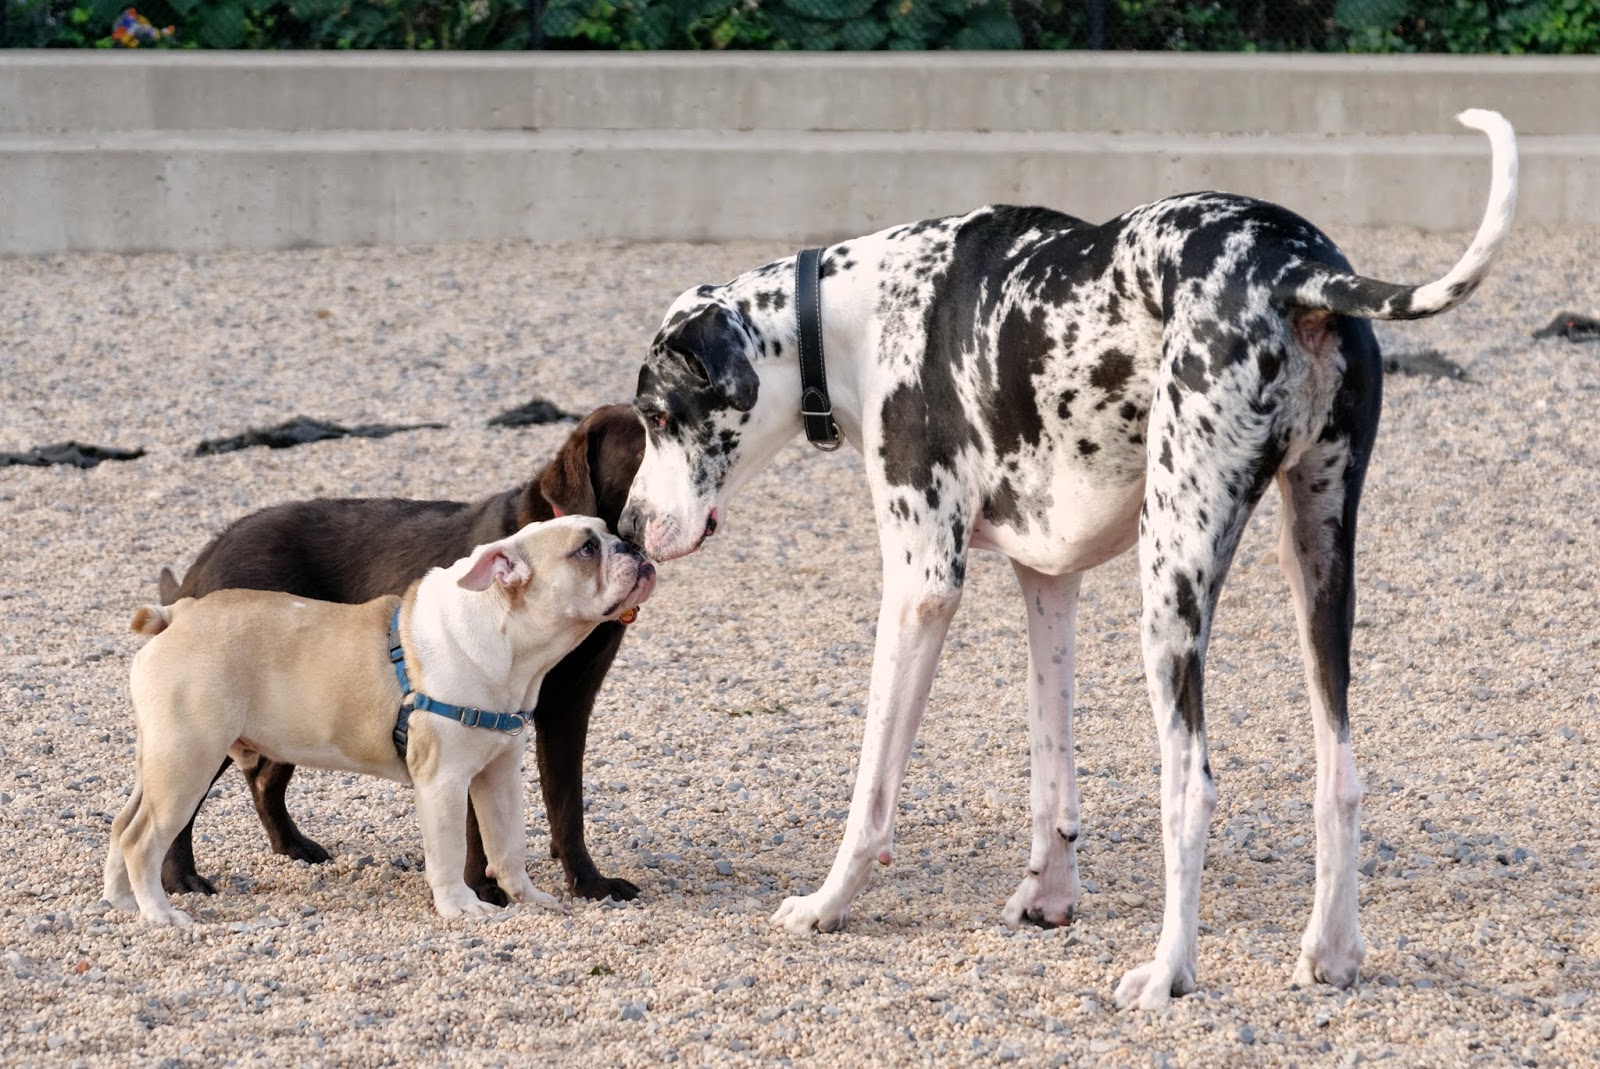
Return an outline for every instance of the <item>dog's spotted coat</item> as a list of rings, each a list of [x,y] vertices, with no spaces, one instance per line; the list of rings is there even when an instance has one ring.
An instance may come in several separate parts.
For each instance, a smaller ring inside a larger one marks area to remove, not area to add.
[[[1352,984],[1365,951],[1355,915],[1359,785],[1350,748],[1347,711],[1356,511],[1381,407],[1381,357],[1368,319],[1428,317],[1458,304],[1478,285],[1508,228],[1515,198],[1516,151],[1511,128],[1495,113],[1464,112],[1463,121],[1490,134],[1496,170],[1487,215],[1468,253],[1442,280],[1417,288],[1359,278],[1328,238],[1290,211],[1261,201],[1209,192],[1165,199],[1098,226],[1047,209],[998,206],[894,228],[828,248],[822,263],[823,332],[836,423],[864,456],[883,547],[884,587],[862,760],[840,853],[818,892],[785,901],[772,920],[794,931],[838,929],[874,860],[889,863],[897,795],[949,622],[960,599],[969,549],[997,550],[1012,560],[1029,612],[1033,841],[1026,874],[1002,912],[1009,922],[1067,923],[1080,898],[1076,853],[1079,817],[1072,732],[1074,625],[1080,574],[1138,543],[1141,563],[1143,659],[1160,738],[1167,888],[1161,938],[1152,961],[1125,974],[1117,1001],[1152,1009],[1193,988],[1199,879],[1214,794],[1204,735],[1203,674],[1213,610],[1241,531],[1265,488],[1276,478],[1285,504],[1280,558],[1294,598],[1312,702],[1318,755],[1316,896],[1295,980]],[[670,311],[639,376],[636,404],[649,429],[647,452],[619,529],[661,560],[689,553],[715,528],[720,506],[801,429],[792,257],[681,296]]]

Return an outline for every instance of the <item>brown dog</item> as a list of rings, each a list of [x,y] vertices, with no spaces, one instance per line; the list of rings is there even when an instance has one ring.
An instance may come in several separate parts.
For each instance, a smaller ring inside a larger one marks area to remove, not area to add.
[[[311,500],[272,507],[239,519],[203,549],[180,584],[167,568],[159,578],[162,604],[231,587],[280,591],[325,601],[359,603],[386,594],[399,595],[430,568],[447,565],[479,545],[511,535],[529,523],[564,514],[597,515],[613,531],[645,448],[643,427],[630,406],[614,405],[596,409],[580,423],[555,457],[531,482],[475,503],[389,499]],[[630,880],[601,876],[588,853],[583,828],[583,760],[589,720],[596,695],[623,639],[624,624],[604,622],[546,675],[535,712],[535,740],[540,783],[551,831],[551,854],[562,862],[571,893],[590,898],[634,899],[640,891]],[[286,810],[284,793],[295,766],[265,760],[246,772],[255,806],[275,852],[313,863],[328,860],[328,851],[300,832]],[[166,890],[216,893],[213,885],[197,873],[192,855],[193,818],[169,847],[161,878]],[[489,875],[475,814],[469,808],[466,881],[484,900],[504,904],[503,892]]]

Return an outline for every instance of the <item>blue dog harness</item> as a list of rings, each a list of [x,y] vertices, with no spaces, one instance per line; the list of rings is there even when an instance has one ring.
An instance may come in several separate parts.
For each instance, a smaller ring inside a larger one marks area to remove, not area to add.
[[[497,713],[475,708],[449,704],[412,690],[405,667],[400,630],[400,610],[396,607],[389,633],[389,654],[403,695],[392,737],[398,754],[403,762],[406,758],[410,715],[415,710],[422,710],[455,720],[468,727],[477,727],[503,732],[513,736],[519,735],[533,718],[532,712]]]

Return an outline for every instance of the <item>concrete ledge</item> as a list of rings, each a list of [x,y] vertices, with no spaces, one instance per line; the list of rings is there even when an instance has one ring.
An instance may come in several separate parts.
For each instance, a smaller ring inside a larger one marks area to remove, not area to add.
[[[1098,221],[1169,193],[1212,188],[1264,196],[1324,225],[1406,225],[1461,231],[1477,225],[1487,190],[1488,143],[1450,119],[1465,104],[1501,108],[1519,128],[1523,158],[1520,223],[1600,226],[1600,58],[1216,56],[1134,54],[702,55],[99,54],[0,53],[0,255],[89,250],[187,250],[490,240],[818,240],[995,202],[1040,203]]]
[[[916,218],[962,212],[989,202],[1041,203],[1097,221],[1168,193],[1214,188],[1266,196],[1323,225],[1400,225],[1459,231],[1477,225],[1488,188],[1488,144],[1478,136],[1415,138],[1221,138],[1084,135],[959,134],[611,133],[553,131],[541,133],[378,133],[170,135],[0,138],[0,188],[25,192],[0,219],[0,248],[24,254],[64,250],[202,250],[462,240],[688,240],[841,238]],[[1524,139],[1519,223],[1600,225],[1600,137]]]
[[[117,53],[92,52],[0,53],[0,134],[150,130],[545,130],[1013,131],[1376,135],[1448,132],[1453,114],[1469,106],[1499,109],[1525,134],[1600,134],[1600,57],[1389,57],[1154,53],[546,54],[269,53]]]

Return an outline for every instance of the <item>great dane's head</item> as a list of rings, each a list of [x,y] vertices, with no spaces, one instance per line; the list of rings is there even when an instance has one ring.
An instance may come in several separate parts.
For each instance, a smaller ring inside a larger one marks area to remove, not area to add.
[[[640,371],[634,403],[648,434],[645,453],[618,527],[619,533],[638,544],[655,560],[668,560],[691,553],[716,529],[724,499],[763,461],[742,447],[761,390],[755,362],[763,347],[757,328],[714,287],[702,287],[682,294],[669,311]]]

